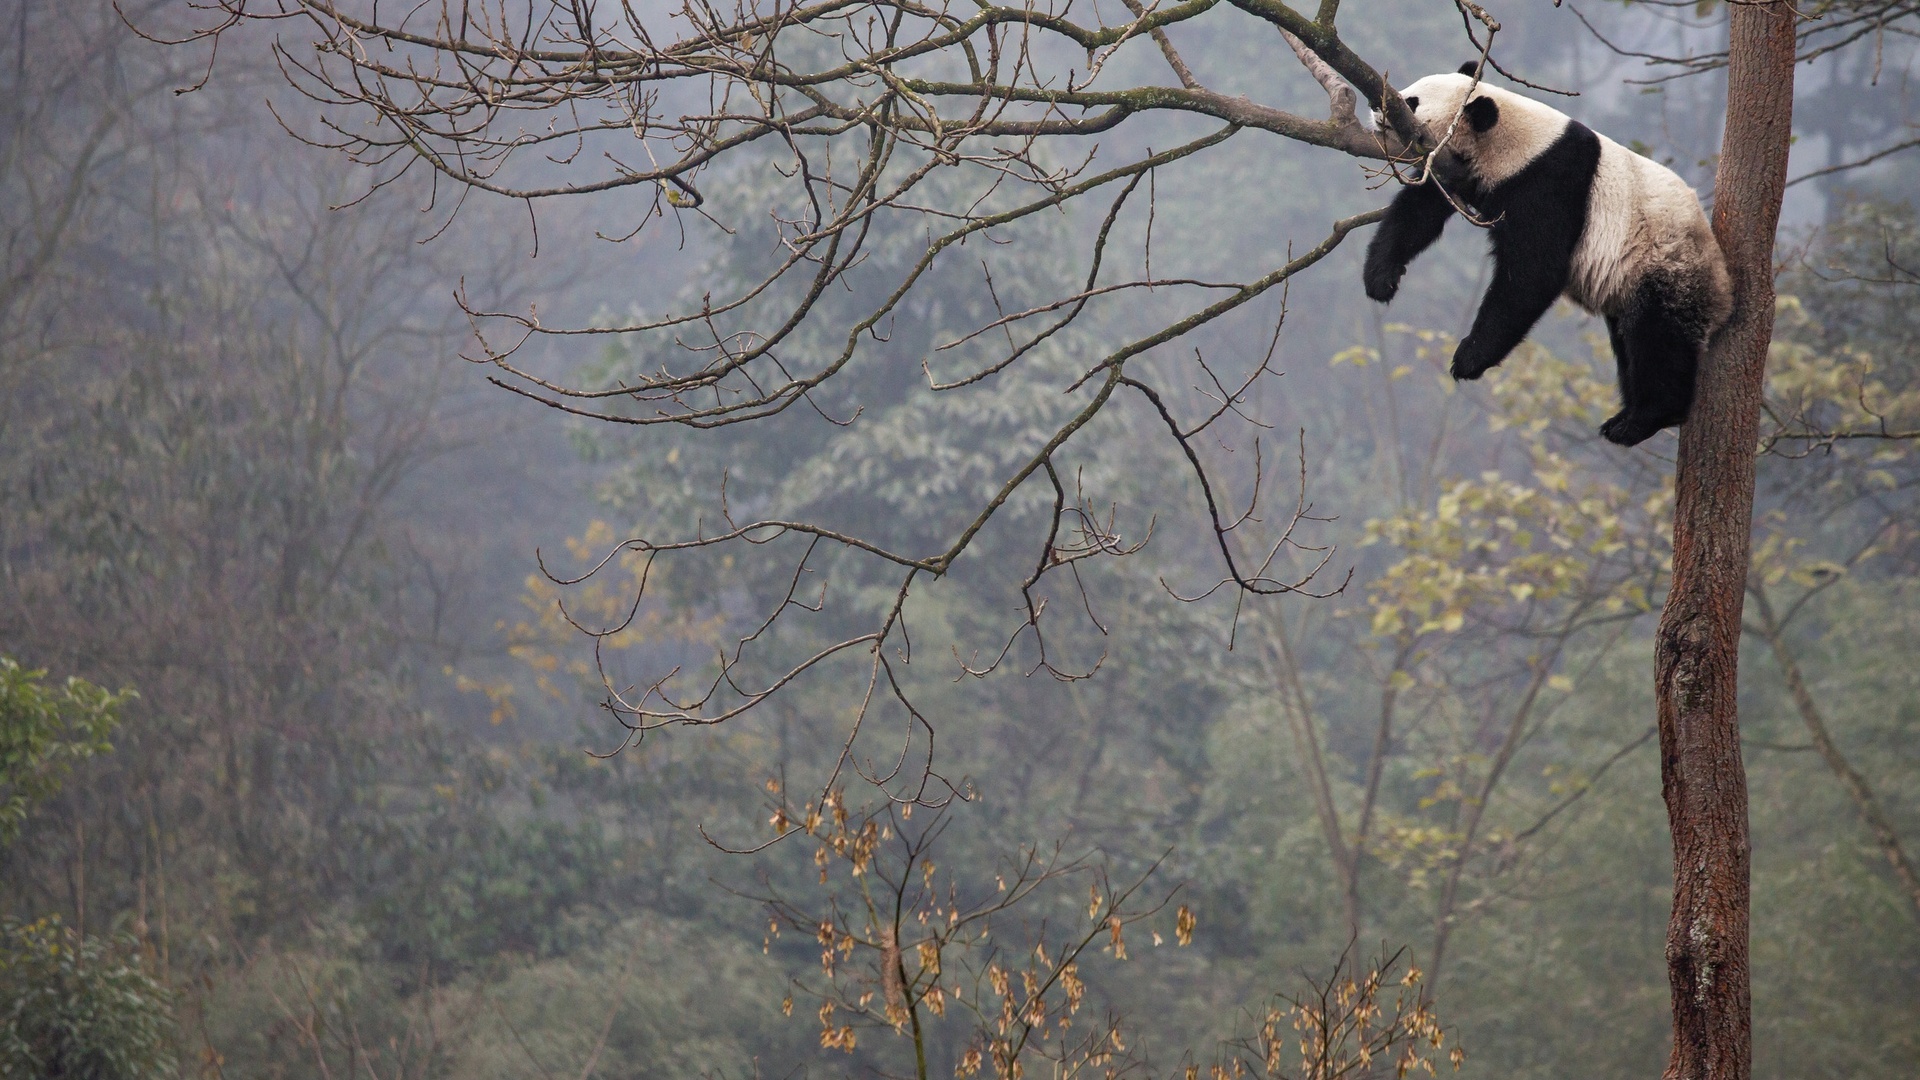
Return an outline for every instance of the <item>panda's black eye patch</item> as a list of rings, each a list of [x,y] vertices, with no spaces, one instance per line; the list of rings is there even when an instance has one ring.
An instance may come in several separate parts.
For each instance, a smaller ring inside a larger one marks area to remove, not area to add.
[[[1404,102],[1410,112],[1418,109],[1420,100],[1417,95],[1404,98]]]

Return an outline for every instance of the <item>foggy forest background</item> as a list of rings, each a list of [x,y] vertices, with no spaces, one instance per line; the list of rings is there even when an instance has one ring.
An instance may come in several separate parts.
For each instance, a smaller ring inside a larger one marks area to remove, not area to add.
[[[923,1012],[932,1076],[964,1071],[1014,981],[1049,976],[1067,1040],[1098,1034],[1093,1066],[1175,1076],[1259,1035],[1273,1001],[1394,956],[1393,985],[1414,967],[1467,1077],[1653,1076],[1666,1055],[1669,852],[1653,735],[1652,632],[1669,562],[1672,435],[1623,452],[1594,433],[1614,407],[1612,361],[1599,322],[1563,305],[1483,383],[1453,385],[1444,366],[1488,275],[1482,237],[1458,221],[1384,309],[1359,292],[1360,232],[1277,301],[1205,327],[1163,358],[1274,356],[1248,394],[1246,441],[1208,445],[1238,504],[1260,483],[1265,511],[1237,535],[1260,552],[1305,498],[1295,534],[1321,596],[1194,599],[1222,576],[1190,471],[1143,409],[1106,414],[1062,474],[1136,554],[1081,566],[1085,610],[1049,631],[1053,678],[1024,638],[989,675],[968,676],[1005,647],[1050,498],[1028,491],[911,614],[913,699],[937,730],[937,772],[967,797],[905,813],[839,764],[865,669],[829,664],[737,719],[633,737],[600,702],[677,668],[697,680],[792,585],[792,551],[658,563],[623,554],[572,586],[626,537],[715,531],[726,504],[834,521],[881,542],[924,547],[1057,423],[1076,363],[1173,311],[1157,294],[1091,310],[1006,378],[956,406],[930,393],[920,361],[995,316],[1073,289],[1097,211],[1037,218],[992,254],[946,262],[816,407],[709,433],[574,420],[489,384],[461,305],[608,326],[680,306],[766,269],[776,152],[738,156],[706,178],[703,206],[623,240],[640,213],[622,193],[537,206],[450,191],[419,169],[371,193],[368,171],[303,142],[325,112],[289,89],[258,25],[208,51],[140,38],[192,22],[176,4],[7,0],[0,33],[0,702],[15,733],[34,709],[62,734],[51,744],[6,743],[0,801],[0,971],[18,1032],[34,985],[91,993],[104,1076],[429,1078],[911,1075],[894,971],[948,968],[949,996]],[[1920,888],[1888,859],[1920,844],[1920,460],[1910,439],[1809,440],[1807,421],[1920,428],[1920,150],[1789,188],[1741,698],[1753,810],[1755,1063],[1764,1077],[1909,1077],[1920,1054]],[[1342,155],[1248,137],[1155,174],[1150,227],[1170,277],[1258,273],[1391,195]],[[1709,190],[1724,91],[1714,72],[1672,81],[1584,29],[1570,6],[1512,5],[1497,55],[1532,81],[1580,90],[1560,107]],[[1800,69],[1795,177],[1914,140],[1920,71],[1910,35],[1862,39]],[[1400,84],[1472,58],[1451,7],[1354,0],[1344,32]],[[1325,101],[1275,37],[1224,21],[1184,31],[1227,90],[1318,115]],[[861,629],[892,588],[853,560],[826,559],[797,596],[839,599],[770,638],[766,671]],[[789,349],[828,349],[926,243],[925,228],[892,227]],[[1709,9],[1590,3],[1583,15],[1623,49],[1684,53],[1720,34]],[[600,386],[659,363],[640,338],[538,338],[516,361],[552,378]],[[887,894],[926,885],[935,922],[983,912],[937,961],[900,955]],[[881,772],[911,721],[881,712],[851,754]],[[1207,129],[1161,118],[1108,139],[1167,146]],[[1115,228],[1144,237],[1144,199]]]

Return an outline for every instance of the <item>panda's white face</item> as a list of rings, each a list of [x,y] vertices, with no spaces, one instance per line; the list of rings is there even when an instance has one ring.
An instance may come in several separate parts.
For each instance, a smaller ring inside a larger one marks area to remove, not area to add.
[[[1455,74],[1426,76],[1400,91],[1403,100],[1430,137],[1437,142],[1445,136],[1450,125],[1455,128],[1454,135],[1457,141],[1460,132],[1466,128],[1464,118],[1454,124],[1465,103],[1472,80],[1466,76]]]
[[[1477,86],[1470,76],[1454,73],[1425,76],[1399,92],[1431,140],[1457,153],[1483,182],[1497,183],[1514,174],[1552,145],[1564,132],[1571,119],[1559,111],[1480,81]],[[1472,101],[1489,100],[1498,111],[1490,126],[1478,132],[1465,114],[1470,92]]]

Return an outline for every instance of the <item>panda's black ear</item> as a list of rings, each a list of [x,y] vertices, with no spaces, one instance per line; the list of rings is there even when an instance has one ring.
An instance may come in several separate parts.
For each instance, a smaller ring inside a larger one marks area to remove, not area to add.
[[[1478,61],[1471,61],[1464,64],[1459,68],[1458,73],[1470,77],[1476,75],[1480,66]]]
[[[1481,97],[1469,101],[1464,108],[1464,114],[1476,133],[1484,133],[1494,127],[1498,120],[1499,108],[1491,98]]]

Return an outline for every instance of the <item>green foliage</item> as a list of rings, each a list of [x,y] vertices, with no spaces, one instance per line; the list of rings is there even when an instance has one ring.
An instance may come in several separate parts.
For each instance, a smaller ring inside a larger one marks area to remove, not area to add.
[[[571,944],[566,914],[577,906],[598,904],[610,882],[610,852],[596,820],[569,822],[542,813],[516,814],[505,792],[485,787],[488,779],[484,770],[457,778],[471,786],[437,782],[419,799],[372,814],[350,840],[361,854],[354,867],[360,911],[381,957],[405,965],[431,964],[439,972],[456,971],[504,954],[550,956]]]
[[[453,1074],[470,1080],[517,1080],[530,1075],[581,1076],[588,1062],[598,1063],[592,1076],[686,1078],[752,1076],[759,1057],[759,1075],[775,1075],[775,1064],[796,1061],[806,1052],[806,1029],[781,1018],[775,992],[779,984],[777,967],[744,935],[719,934],[704,921],[651,916],[626,921],[595,935],[590,947],[564,957],[514,967],[488,990],[501,1023],[486,1023],[462,1052]]]
[[[112,750],[109,738],[117,724],[119,707],[133,695],[131,691],[111,692],[73,676],[57,688],[44,686],[45,671],[23,669],[14,659],[0,655],[0,849],[14,842],[33,807],[54,794],[78,762]]]
[[[363,933],[350,927],[324,927],[300,947],[261,949],[225,975],[207,999],[206,1040],[219,1049],[224,1076],[315,1080],[352,1075],[483,1080],[571,1077],[641,1077],[674,1080],[752,1075],[756,1054],[764,1063],[800,1060],[806,1053],[805,1029],[784,1023],[767,989],[778,986],[777,969],[751,942],[696,921],[650,916],[577,929],[578,946],[566,955],[541,959],[507,958],[480,972],[442,979],[416,968],[367,958]]]
[[[147,971],[138,941],[126,934],[108,940],[79,934],[54,915],[27,924],[10,919],[0,923],[0,1077],[23,1080],[153,1080],[174,1075],[170,1043],[172,994]]]
[[[964,389],[935,391],[931,385],[967,379],[999,358],[1000,335],[968,336],[1000,315],[1044,302],[1069,287],[1076,244],[1062,220],[1044,216],[989,242],[998,247],[991,278],[971,255],[952,254],[930,266],[913,296],[878,329],[850,339],[849,332],[924,254],[930,216],[896,207],[866,241],[861,261],[818,300],[782,351],[803,367],[821,366],[845,350],[850,356],[848,370],[807,394],[808,407],[716,432],[657,427],[631,434],[600,425],[579,432],[593,451],[618,463],[600,494],[657,539],[688,534],[721,516],[722,500],[739,521],[758,516],[823,522],[896,550],[920,555],[949,541],[960,520],[997,490],[1011,468],[1029,457],[1080,402],[1064,389],[1080,375],[1080,358],[1097,352],[1096,340],[1076,326],[1035,342],[1019,363]],[[676,299],[681,304],[748,288],[781,260],[755,219],[779,208],[781,160],[749,155],[709,195],[742,222]],[[685,348],[668,333],[622,338],[587,375],[593,384],[623,384]],[[739,310],[714,317],[721,336],[743,335],[785,309],[803,283],[788,279]],[[996,175],[944,169],[924,184],[940,201],[989,199],[998,187]],[[732,581],[767,572],[777,588],[783,575],[775,559],[726,568]],[[1037,483],[1019,492],[1008,516],[1034,515],[1046,502]],[[885,577],[844,558],[835,574]],[[981,539],[990,559],[999,536],[991,531]]]

